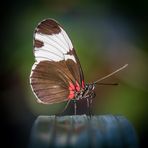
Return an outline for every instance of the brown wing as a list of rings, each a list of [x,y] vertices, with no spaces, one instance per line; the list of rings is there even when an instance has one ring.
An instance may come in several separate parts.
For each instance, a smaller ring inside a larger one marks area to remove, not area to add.
[[[70,81],[72,84],[72,80],[73,76],[69,73],[69,71],[66,66],[66,63],[63,61],[59,62],[41,61],[43,62],[36,63],[33,65],[32,72],[30,76],[30,83],[32,87],[32,89],[38,99],[39,102],[47,104],[57,103],[65,101],[67,101],[70,91],[69,92],[69,87]]]
[[[77,91],[81,88],[79,87],[84,87],[84,79],[83,74],[80,63],[72,44],[68,36],[61,26],[55,21],[51,19],[47,19],[38,24],[38,25],[35,30],[34,37],[34,53],[36,62],[33,66],[30,79],[31,85],[35,95],[39,99],[41,103],[48,103],[48,104],[61,102],[69,99],[73,99],[74,97],[74,92],[77,87]]]

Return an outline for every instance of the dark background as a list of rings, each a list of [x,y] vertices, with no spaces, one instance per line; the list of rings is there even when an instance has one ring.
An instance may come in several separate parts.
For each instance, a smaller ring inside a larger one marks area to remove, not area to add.
[[[1,127],[1,144],[12,147],[27,147],[32,124],[38,115],[49,115],[54,114],[62,110],[65,104],[64,103],[52,105],[42,105],[37,103],[35,97],[32,92],[29,85],[29,78],[31,67],[34,62],[34,59],[32,51],[32,38],[34,29],[38,22],[46,18],[53,18],[60,22],[68,33],[76,49],[84,71],[86,82],[91,82],[109,73],[127,63],[129,64],[128,68],[105,81],[106,82],[120,82],[120,87],[108,86],[100,86],[96,88],[97,97],[95,98],[93,106],[93,112],[96,114],[116,114],[123,115],[132,123],[135,128],[139,138],[141,147],[146,147],[148,135],[148,115],[147,111],[148,105],[148,70],[147,66],[148,62],[148,28],[148,5],[147,1],[124,1],[110,0],[106,1],[84,0],[77,1],[73,0],[61,0],[36,0],[24,1],[14,0],[12,1],[4,1],[1,5],[0,13],[1,17],[0,39],[1,43],[0,65],[1,85],[0,99]],[[82,102],[79,106],[82,111],[84,106]]]

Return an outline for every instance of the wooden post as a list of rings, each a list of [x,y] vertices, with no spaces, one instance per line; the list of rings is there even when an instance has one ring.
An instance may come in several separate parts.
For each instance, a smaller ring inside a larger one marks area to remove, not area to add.
[[[62,147],[83,148],[91,147],[106,148],[138,148],[138,141],[137,136],[133,127],[125,117],[121,116],[105,115],[95,116],[89,117],[91,116],[81,115],[74,115],[72,116],[39,116],[36,120],[34,124],[32,129],[30,143],[29,148],[50,148],[48,147],[57,148]]]

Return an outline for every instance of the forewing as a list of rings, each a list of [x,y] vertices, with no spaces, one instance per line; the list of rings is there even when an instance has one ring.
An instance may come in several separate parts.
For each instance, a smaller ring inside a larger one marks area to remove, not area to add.
[[[81,66],[78,58],[71,42],[67,34],[61,26],[54,20],[50,19],[46,19],[39,24],[35,30],[34,39],[34,53],[36,61],[41,61],[46,60],[51,61],[55,61],[59,62],[60,61],[65,60],[65,61],[70,72],[73,76],[75,80],[76,81],[81,85],[84,80],[84,78]]]

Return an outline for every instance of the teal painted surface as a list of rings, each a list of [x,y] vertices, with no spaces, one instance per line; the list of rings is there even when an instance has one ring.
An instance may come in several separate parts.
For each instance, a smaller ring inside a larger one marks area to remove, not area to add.
[[[136,133],[133,126],[131,124],[125,117],[121,116],[105,115],[95,116],[89,117],[91,116],[81,115],[76,115],[72,116],[39,116],[34,123],[32,130],[30,144],[30,148],[41,148],[56,147],[54,148],[63,147],[69,147],[78,148],[83,147],[83,148],[87,147],[112,148],[138,148],[138,141]]]

